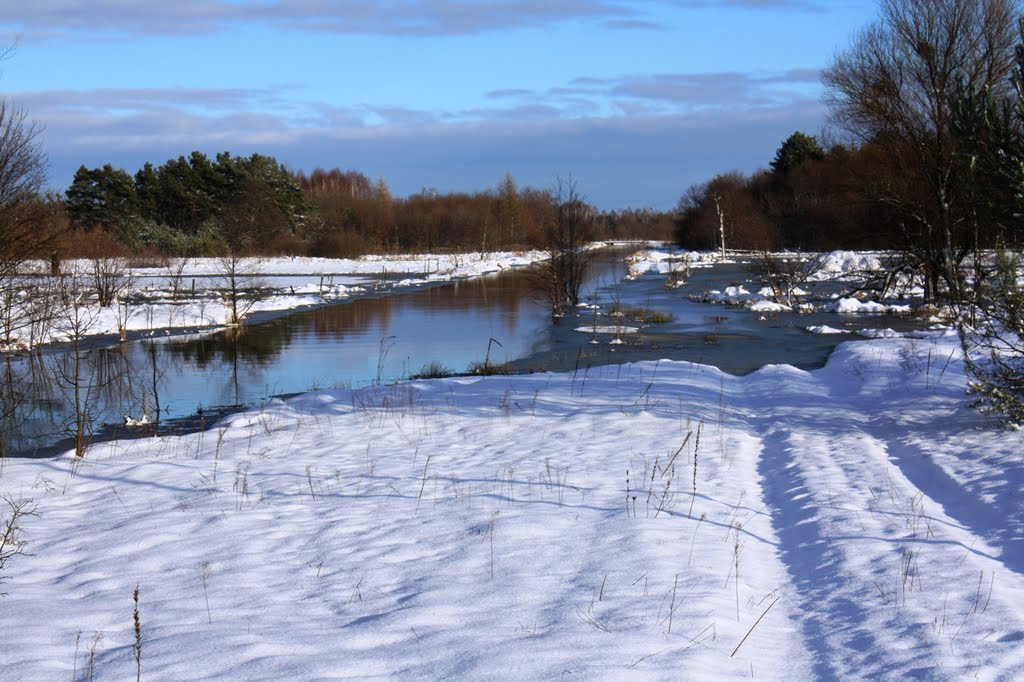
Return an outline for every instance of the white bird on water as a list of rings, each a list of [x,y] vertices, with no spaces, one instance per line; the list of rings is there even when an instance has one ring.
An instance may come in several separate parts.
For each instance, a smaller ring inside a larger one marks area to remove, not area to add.
[[[151,423],[148,414],[144,414],[140,419],[136,419],[126,414],[124,416],[124,425],[128,427],[141,426],[147,425]]]

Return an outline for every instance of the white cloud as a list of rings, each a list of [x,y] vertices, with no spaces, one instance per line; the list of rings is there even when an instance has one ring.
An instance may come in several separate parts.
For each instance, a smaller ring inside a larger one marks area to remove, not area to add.
[[[137,35],[173,35],[216,32],[247,24],[271,26],[282,30],[400,36],[468,35],[508,29],[543,27],[565,22],[589,21],[616,30],[658,30],[664,28],[657,18],[659,8],[678,7],[691,9],[733,7],[740,9],[825,12],[832,7],[822,0],[543,0],[392,0],[386,3],[363,0],[176,0],[170,3],[151,3],[134,0],[34,0],[20,4],[16,17],[0,20],[0,25],[35,38],[66,39],[71,37]]]
[[[148,34],[153,35],[214,32],[243,24],[260,24],[288,30],[358,34],[418,36],[471,34],[512,28],[544,26],[567,21],[641,21],[642,14],[628,3],[609,0],[501,0],[486,2],[471,0],[395,0],[391,2],[367,2],[363,0],[270,0],[262,2],[237,2],[230,0],[177,0],[172,3],[145,3],[134,0],[94,0],[87,4],[76,0],[34,0],[19,8],[18,17],[0,23],[34,36],[62,37],[92,35]]]

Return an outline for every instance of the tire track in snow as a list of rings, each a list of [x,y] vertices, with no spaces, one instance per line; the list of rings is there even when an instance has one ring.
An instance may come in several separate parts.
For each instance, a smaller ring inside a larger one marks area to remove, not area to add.
[[[948,340],[940,337],[923,342],[917,339],[889,341],[889,352],[903,357],[897,372],[883,372],[864,361],[866,353],[845,352],[817,376],[828,384],[831,395],[843,397],[852,412],[858,413],[867,421],[863,428],[884,439],[890,462],[913,487],[925,496],[930,506],[941,507],[944,514],[964,527],[971,535],[997,552],[1005,568],[1024,576],[1024,497],[1018,482],[1024,480],[1024,466],[1010,433],[995,431],[999,423],[966,406],[965,393],[967,386],[957,344],[951,352]],[[932,358],[950,358],[939,372],[933,369]],[[999,432],[998,440],[990,437]]]
[[[970,495],[947,475],[943,481],[930,466],[910,461],[916,454],[907,449],[907,426],[875,415],[891,412],[878,396],[834,395],[820,377],[786,367],[764,369],[744,382],[749,408],[751,426],[763,439],[764,447],[758,468],[773,515],[782,553],[803,607],[802,632],[812,652],[817,677],[950,678],[979,673],[1000,677],[1020,667],[1020,615],[1013,599],[1024,592],[1018,575],[1005,570],[983,538],[991,516],[974,506],[965,515],[977,524],[975,529],[952,518],[922,488],[938,490],[949,504]],[[1003,593],[985,598],[978,575],[1003,584]]]
[[[909,436],[887,439],[887,448],[891,461],[900,471],[933,505],[942,509],[944,514],[961,524],[970,535],[984,540],[989,546],[999,550],[998,561],[1019,576],[1024,574],[1024,510],[1021,493],[1011,485],[1003,485],[987,500],[983,500],[960,485],[933,459],[932,454]],[[898,424],[889,415],[876,419],[877,432],[906,431],[906,427]],[[1020,462],[1006,462],[1004,466],[1020,469]],[[1024,475],[1006,473],[1009,479],[1021,480]]]
[[[820,522],[820,508],[790,442],[790,426],[801,407],[814,399],[803,391],[778,399],[779,383],[766,381],[767,369],[743,382],[750,404],[747,409],[751,415],[774,403],[798,406],[792,415],[767,414],[749,419],[753,430],[762,438],[762,455],[757,466],[763,489],[762,494],[772,513],[774,527],[780,543],[780,556],[792,580],[792,589],[787,590],[800,605],[790,610],[800,613],[799,625],[817,679],[842,679],[863,675],[870,665],[877,667],[879,663],[850,653],[880,651],[882,647],[873,633],[861,626],[868,620],[863,604],[846,596],[844,592],[849,589],[850,577],[844,573],[844,560],[841,549],[829,540]],[[834,635],[838,632],[849,633],[845,640],[849,645],[840,653]]]

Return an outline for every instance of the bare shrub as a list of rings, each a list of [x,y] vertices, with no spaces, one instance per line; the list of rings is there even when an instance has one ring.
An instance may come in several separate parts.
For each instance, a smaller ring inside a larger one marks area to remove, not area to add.
[[[777,303],[795,308],[799,306],[801,291],[811,278],[822,270],[824,256],[822,254],[812,255],[796,253],[792,254],[780,254],[763,251],[755,256],[748,267],[748,271],[761,279],[772,291],[773,297]]]
[[[25,544],[21,524],[26,517],[36,516],[36,507],[26,500],[17,501],[6,495],[3,499],[7,506],[6,513],[0,514],[0,584],[5,580],[3,572],[10,560],[17,556],[25,554]],[[6,596],[6,593],[0,593],[0,596]]]

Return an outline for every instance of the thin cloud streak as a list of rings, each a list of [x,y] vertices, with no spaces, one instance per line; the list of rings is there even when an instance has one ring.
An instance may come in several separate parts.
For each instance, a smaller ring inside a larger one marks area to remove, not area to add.
[[[129,114],[145,114],[148,110],[174,109],[213,121],[227,113],[261,111],[294,127],[365,127],[383,125],[417,128],[435,122],[570,120],[580,118],[607,118],[643,112],[690,115],[703,111],[746,110],[787,107],[817,99],[817,71],[804,69],[777,74],[754,75],[737,73],[663,74],[602,78],[584,77],[573,79],[569,85],[541,91],[514,89],[493,91],[485,96],[494,106],[447,110],[425,110],[397,105],[379,104],[337,107],[321,102],[303,102],[285,97],[282,88],[107,88],[95,90],[54,90],[14,94],[12,98],[42,120],[53,121],[90,113],[110,120],[112,124]]]
[[[693,107],[724,107],[728,106],[757,107],[780,103],[793,99],[791,88],[805,87],[809,82],[817,85],[819,78],[809,79],[804,71],[762,76],[736,72],[704,74],[666,74],[626,78],[606,84],[611,95],[647,99]]]
[[[175,35],[213,33],[242,25],[259,25],[294,31],[400,36],[442,36],[467,35],[519,28],[537,28],[570,21],[615,22],[634,22],[638,25],[656,25],[628,3],[608,0],[565,0],[558,2],[539,0],[510,0],[482,3],[471,0],[406,0],[394,3],[376,3],[363,0],[281,0],[241,3],[224,0],[180,0],[167,4],[140,3],[135,0],[99,0],[86,4],[76,0],[34,0],[20,9],[16,21],[7,23],[30,35],[54,38],[88,35],[116,37],[122,35]]]
[[[783,106],[818,99],[820,71],[812,69],[794,69],[778,74],[749,74],[736,72],[679,74],[630,75],[612,78],[583,77],[574,79],[569,85],[541,91],[517,90],[500,90],[487,94],[491,100],[530,102],[536,105],[542,102],[560,108],[565,116],[582,116],[614,110],[624,114],[640,112],[692,113],[704,110],[718,110],[730,108],[746,109]]]
[[[794,10],[810,12],[826,12],[834,6],[835,0],[674,0],[672,4],[679,7],[696,9],[730,7],[754,10]]]
[[[635,31],[658,31],[666,28],[656,17],[658,8],[709,9],[736,8],[741,10],[827,12],[831,4],[817,0],[650,0],[629,3],[624,0],[502,0],[483,3],[475,0],[405,0],[383,3],[360,0],[271,0],[264,2],[237,2],[230,0],[177,0],[172,3],[142,3],[135,0],[94,0],[86,4],[78,0],[34,0],[19,7],[16,18],[0,21],[0,26],[9,27],[34,39],[55,40],[90,37],[161,36],[216,33],[247,25],[302,32],[415,37],[474,35],[512,29],[541,28],[569,22],[590,22],[612,30]]]

